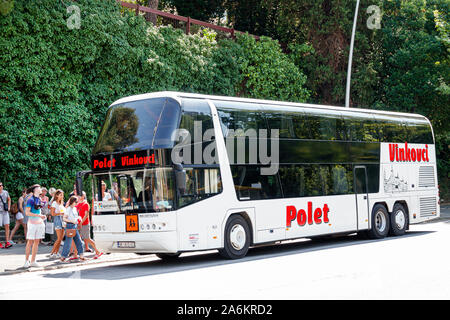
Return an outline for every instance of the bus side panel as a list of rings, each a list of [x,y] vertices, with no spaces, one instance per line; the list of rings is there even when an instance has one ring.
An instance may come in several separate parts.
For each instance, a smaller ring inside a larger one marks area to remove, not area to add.
[[[223,247],[222,234],[222,222],[227,212],[227,208],[224,206],[234,203],[229,199],[227,202],[225,192],[212,197],[189,205],[181,208],[177,212],[178,247],[180,251],[191,251],[218,248]]]
[[[380,193],[387,203],[389,212],[393,211],[394,202],[405,202],[409,213],[409,224],[418,223],[439,217],[440,212],[437,182],[437,174],[436,165],[435,146],[431,144],[384,143],[381,143],[381,152]]]
[[[275,200],[262,200],[253,203],[256,207],[257,241],[260,243],[277,240],[289,239],[313,236],[318,235],[352,231],[357,231],[357,217],[355,195],[351,194],[349,195],[300,198],[277,199]]]
[[[178,242],[179,242],[178,246],[180,251],[184,251],[201,250],[206,248],[207,243],[206,239],[208,222],[206,221],[212,212],[203,205],[209,200],[205,200],[187,206],[182,208],[177,211],[178,216],[177,217]]]

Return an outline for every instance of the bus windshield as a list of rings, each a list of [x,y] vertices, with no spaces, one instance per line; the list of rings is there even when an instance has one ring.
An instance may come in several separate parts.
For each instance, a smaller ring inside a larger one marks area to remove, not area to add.
[[[170,211],[175,209],[175,182],[172,168],[155,168],[102,174],[94,176],[94,208],[95,214],[139,213],[160,212]]]
[[[166,148],[170,148],[174,146],[173,133],[177,128],[181,111],[178,102],[170,98],[151,98],[153,99],[140,100],[114,105],[108,110],[105,121],[93,150],[93,154],[134,151],[147,149]]]

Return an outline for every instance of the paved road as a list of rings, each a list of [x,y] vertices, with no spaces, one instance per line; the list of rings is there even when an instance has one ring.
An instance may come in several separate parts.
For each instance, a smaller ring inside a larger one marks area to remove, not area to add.
[[[66,264],[62,264],[57,261],[57,259],[50,259],[46,256],[51,252],[51,246],[40,245],[37,257],[37,261],[41,266],[41,268],[33,268],[26,270],[22,268],[24,261],[25,244],[19,244],[8,249],[0,249],[0,275],[16,274],[24,272],[34,272],[44,270],[46,271],[65,268],[70,268],[76,266],[107,265],[113,263],[122,261],[129,262],[138,261],[160,260],[153,255],[149,256],[141,256],[136,254],[114,253],[109,255],[105,255],[97,260],[88,259],[93,257],[94,253],[87,253],[88,262],[74,262]],[[450,220],[450,204],[441,205],[441,218],[427,222],[430,223],[436,223],[440,221],[445,221]],[[213,258],[216,259],[216,251],[209,251]],[[184,257],[193,255],[191,254],[183,254]]]
[[[379,240],[360,240],[353,236],[322,242],[299,240],[280,245],[250,249],[247,257],[237,261],[222,260],[214,251],[182,255],[177,262],[166,263],[153,256],[142,257],[131,261],[119,260],[80,266],[66,266],[62,269],[28,272],[0,277],[0,298],[19,299],[52,296],[59,288],[70,286],[71,290],[64,293],[67,299],[87,298],[122,299],[450,299],[450,252],[447,247],[450,242],[450,219],[437,222],[413,225],[406,236]]]

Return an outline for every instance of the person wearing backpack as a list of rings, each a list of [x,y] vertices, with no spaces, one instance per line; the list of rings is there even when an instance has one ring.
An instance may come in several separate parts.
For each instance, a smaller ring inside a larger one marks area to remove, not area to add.
[[[10,232],[9,225],[10,223],[9,210],[11,207],[11,199],[8,192],[5,190],[2,182],[0,182],[0,227],[4,226],[5,230],[6,240],[5,246],[3,246],[0,242],[0,248],[8,248],[12,246],[12,244],[8,241]]]

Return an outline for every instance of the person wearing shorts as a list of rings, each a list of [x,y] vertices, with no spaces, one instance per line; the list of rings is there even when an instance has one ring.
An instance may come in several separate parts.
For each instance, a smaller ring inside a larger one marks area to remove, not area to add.
[[[90,234],[90,226],[89,211],[90,207],[88,202],[86,200],[86,193],[83,191],[76,206],[78,213],[81,218],[81,224],[80,235],[85,244],[85,252],[91,251],[89,249],[89,245],[91,245],[95,251],[94,259],[98,259],[104,253],[99,251],[96,247],[95,242],[91,239]]]
[[[4,226],[5,229],[6,241],[4,248],[8,248],[12,246],[12,244],[8,241],[10,232],[9,226],[10,222],[9,209],[11,206],[11,199],[8,192],[4,189],[3,184],[4,183],[0,182],[0,227]],[[3,248],[3,246],[0,242],[0,248]]]
[[[12,239],[19,227],[22,226],[24,230],[24,234],[26,237],[27,231],[27,220],[29,219],[25,219],[24,206],[24,201],[26,194],[26,190],[25,188],[22,192],[22,196],[19,198],[18,203],[18,211],[15,218],[16,219],[16,223],[11,233],[9,238],[9,242],[13,245],[15,245],[14,241]]]
[[[54,193],[53,199],[50,210],[50,212],[53,217],[54,228],[56,233],[57,237],[56,241],[55,241],[51,252],[49,256],[51,258],[59,258],[61,257],[59,253],[60,246],[64,236],[64,230],[62,220],[63,216],[65,213],[66,209],[64,205],[64,194],[63,190],[59,189]]]
[[[44,221],[47,217],[41,213],[42,203],[39,197],[41,193],[41,188],[39,184],[35,184],[28,189],[33,194],[28,200],[25,207],[25,214],[29,217],[27,227],[27,242],[25,256],[26,254],[26,261],[23,268],[36,267],[40,267],[36,262],[36,256],[40,240],[45,237],[45,226]],[[31,249],[32,253],[31,257],[31,261],[29,260],[30,250]]]

